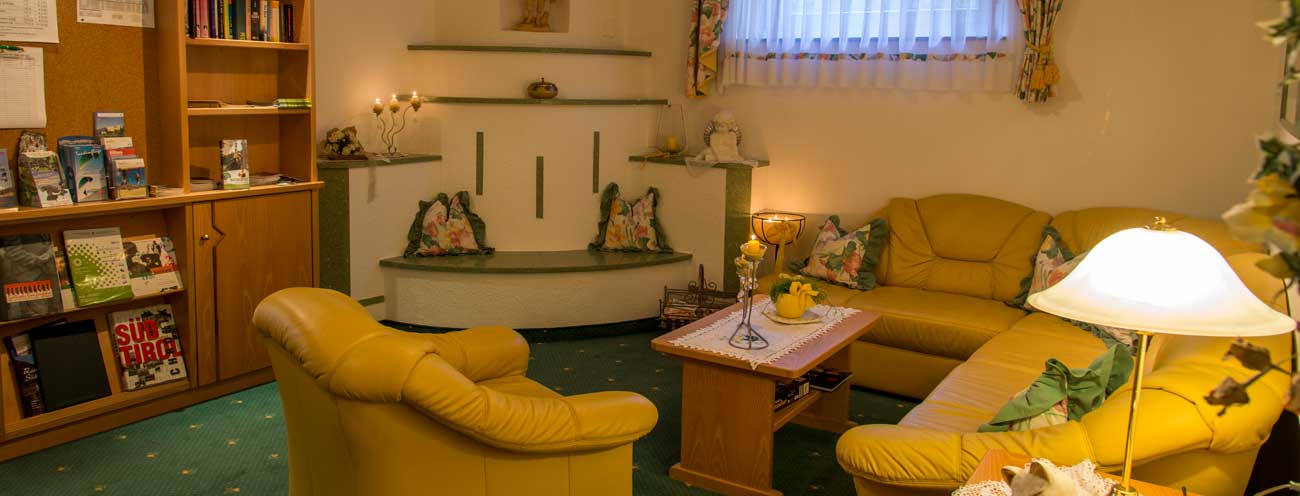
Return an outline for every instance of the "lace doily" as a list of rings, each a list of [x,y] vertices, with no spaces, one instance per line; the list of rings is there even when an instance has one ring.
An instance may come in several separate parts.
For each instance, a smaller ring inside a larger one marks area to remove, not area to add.
[[[742,312],[738,310],[700,329],[671,341],[675,345],[690,349],[709,352],[746,361],[754,370],[760,365],[774,362],[824,334],[848,317],[859,312],[855,309],[822,305],[814,306],[813,311],[826,316],[822,321],[810,324],[793,325],[777,323],[764,316],[764,311],[771,307],[769,299],[754,302],[752,324],[756,331],[769,341],[769,347],[759,350],[746,350],[733,347],[727,342],[739,324]]]
[[[1099,475],[1096,471],[1096,466],[1094,462],[1087,460],[1075,465],[1067,467],[1058,467],[1048,460],[1035,458],[1034,460],[1050,467],[1058,468],[1073,479],[1079,489],[1078,494],[1090,496],[1109,496],[1116,484],[1113,480],[1107,479]],[[985,481],[964,486],[953,492],[951,496],[1012,496],[1010,485],[1003,481]]]

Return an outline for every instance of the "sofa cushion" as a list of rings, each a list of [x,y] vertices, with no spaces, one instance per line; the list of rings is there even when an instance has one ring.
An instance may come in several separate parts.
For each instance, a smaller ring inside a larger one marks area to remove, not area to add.
[[[998,334],[951,372],[939,386],[901,421],[900,425],[930,429],[961,432],[975,432],[983,423],[988,422],[1001,407],[1042,373],[1044,363],[1051,358],[1056,358],[1072,368],[1085,367],[1106,350],[1104,343],[1094,336],[1052,315],[1035,312],[1014,323],[1008,331]]]
[[[882,286],[871,291],[861,292],[847,301],[846,306],[881,313],[883,318],[875,328],[863,337],[866,341],[898,348],[957,359],[967,358],[994,336],[1006,330],[1025,315],[1024,311],[1007,306],[999,301],[956,294],[904,287]]]
[[[1046,214],[1008,201],[973,195],[941,195],[918,200],[908,199],[891,199],[886,216],[890,229],[883,284],[953,293],[1010,302],[1019,293],[1022,279],[1031,271],[1031,261],[1041,242],[1041,232],[1051,218]]]

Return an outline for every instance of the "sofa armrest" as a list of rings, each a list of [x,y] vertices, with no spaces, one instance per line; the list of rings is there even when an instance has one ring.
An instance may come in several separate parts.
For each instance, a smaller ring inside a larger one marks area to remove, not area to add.
[[[1074,464],[1091,457],[1091,446],[1084,430],[1076,421],[1051,427],[1020,432],[974,433],[948,432],[894,425],[867,425],[854,428],[843,435],[837,445],[837,458],[842,467],[853,476],[884,484],[916,488],[953,489],[967,482],[987,450],[1001,449],[1014,453],[1030,454],[1064,464]]]
[[[530,348],[527,342],[517,331],[503,327],[478,327],[470,329],[442,334],[423,335],[433,343],[437,354],[471,381],[475,382],[508,376],[525,374],[529,363]]]

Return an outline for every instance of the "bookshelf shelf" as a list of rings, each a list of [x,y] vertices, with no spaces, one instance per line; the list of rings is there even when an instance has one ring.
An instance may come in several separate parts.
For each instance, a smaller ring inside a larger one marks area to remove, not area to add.
[[[5,423],[4,430],[7,438],[25,436],[54,428],[125,407],[181,392],[192,388],[189,379],[184,379],[134,391],[116,393],[105,397],[54,411]]]
[[[225,108],[187,108],[188,116],[194,117],[248,116],[298,115],[307,115],[311,113],[312,109],[308,108],[304,109],[284,109],[268,107],[255,107],[251,108],[245,107],[229,107]]]
[[[306,51],[310,49],[310,45],[305,43],[295,43],[275,42],[221,39],[207,38],[190,38],[185,42],[188,46],[211,47],[222,47],[256,49],[275,50],[298,51]]]
[[[0,321],[0,336],[7,336],[5,330],[16,324],[33,323],[44,320],[55,320],[59,317],[82,311],[93,310],[110,311],[130,307],[147,306],[146,302],[151,303],[158,303],[152,301],[170,296],[184,293],[186,289],[180,289],[136,297],[131,299],[74,308],[57,313],[23,319],[6,321]]]
[[[17,211],[0,213],[0,226],[66,218],[74,218],[170,208],[196,202],[219,200],[298,191],[316,190],[324,186],[324,182],[309,182],[280,186],[275,185],[254,187],[246,190],[221,190],[190,193],[178,196],[76,204],[71,206],[44,208],[21,208]]]

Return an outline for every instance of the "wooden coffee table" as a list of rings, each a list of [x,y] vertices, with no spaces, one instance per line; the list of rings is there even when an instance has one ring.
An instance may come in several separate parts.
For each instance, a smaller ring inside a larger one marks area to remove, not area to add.
[[[672,340],[705,327],[739,309],[737,304],[653,340],[651,348],[683,360],[681,461],[670,468],[669,475],[675,480],[728,495],[751,495],[778,496],[783,493],[772,489],[773,433],[789,422],[838,433],[855,426],[849,419],[850,389],[847,384],[830,393],[814,390],[799,400],[774,411],[776,384],[800,377],[819,365],[847,371],[851,366],[849,345],[867,332],[880,319],[877,313],[862,311],[848,317],[824,334],[774,362],[754,369],[745,361],[712,353],[684,348],[671,344]]]

